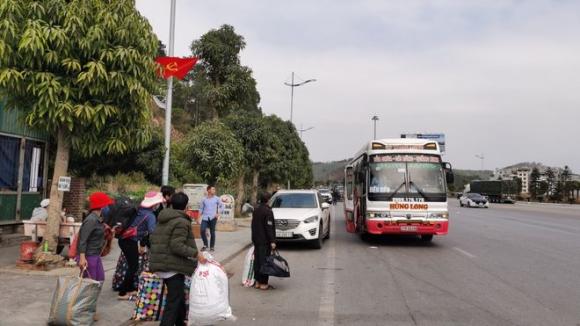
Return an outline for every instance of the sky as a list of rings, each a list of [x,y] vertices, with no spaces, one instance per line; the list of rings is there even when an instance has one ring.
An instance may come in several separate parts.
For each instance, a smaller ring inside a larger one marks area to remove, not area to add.
[[[331,161],[349,158],[373,137],[372,115],[378,115],[377,138],[397,138],[402,133],[442,133],[446,134],[447,152],[444,158],[456,168],[479,169],[482,161],[475,155],[484,154],[484,169],[493,169],[524,161],[535,161],[554,166],[569,165],[577,174],[580,169],[580,0],[430,0],[315,0],[274,1],[270,0],[217,0],[207,1],[177,0],[175,56],[191,56],[190,43],[211,29],[230,23],[248,44],[241,54],[242,64],[252,68],[261,97],[260,105],[266,114],[275,114],[284,119],[290,119],[290,88],[284,85],[295,71],[297,81],[314,78],[318,81],[294,89],[294,121],[298,129],[315,127],[302,135],[313,161]],[[170,0],[136,0],[137,9],[150,21],[154,31],[164,43],[168,44]]]

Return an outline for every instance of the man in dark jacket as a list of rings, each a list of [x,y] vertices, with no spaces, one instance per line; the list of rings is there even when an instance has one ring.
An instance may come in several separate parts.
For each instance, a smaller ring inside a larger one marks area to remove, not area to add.
[[[172,208],[163,209],[158,218],[158,225],[150,237],[151,246],[150,265],[150,270],[163,278],[168,290],[166,307],[160,326],[184,325],[186,312],[185,308],[184,287],[185,275],[191,276],[194,272],[198,262],[203,264],[205,260],[198,252],[192,230],[190,218],[184,213],[189,199],[184,193],[178,192],[171,197]]]
[[[268,283],[269,279],[268,275],[262,274],[260,272],[260,268],[264,263],[266,258],[272,250],[276,248],[275,237],[275,225],[273,212],[268,203],[271,197],[269,193],[266,192],[261,195],[260,204],[253,212],[252,225],[252,240],[254,247],[254,273],[256,281],[256,287],[266,291],[271,288]]]

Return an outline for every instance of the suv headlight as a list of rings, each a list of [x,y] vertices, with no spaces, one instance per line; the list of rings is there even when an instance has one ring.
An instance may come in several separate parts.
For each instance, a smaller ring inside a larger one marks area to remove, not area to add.
[[[310,223],[317,222],[318,220],[318,215],[314,216],[312,216],[304,220],[304,223]]]
[[[449,213],[447,212],[438,212],[436,213],[431,213],[429,214],[429,218],[436,219],[448,219],[449,217]]]

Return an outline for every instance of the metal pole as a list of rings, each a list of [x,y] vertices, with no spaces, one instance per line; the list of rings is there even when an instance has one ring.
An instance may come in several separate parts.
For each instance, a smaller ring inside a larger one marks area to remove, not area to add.
[[[378,120],[374,119],[373,120],[374,124],[373,139],[374,141],[376,138],[376,121]]]
[[[294,81],[294,72],[292,72],[291,85],[291,107],[290,118],[291,124],[293,121],[293,91],[295,86]]]
[[[167,84],[166,106],[165,119],[165,140],[164,138],[165,154],[163,163],[162,180],[162,184],[164,185],[168,184],[169,180],[169,171],[171,136],[171,127],[172,103],[173,77],[169,77]],[[176,0],[171,0],[170,19],[170,31],[168,49],[168,55],[173,57],[174,53],[174,45],[175,23]]]

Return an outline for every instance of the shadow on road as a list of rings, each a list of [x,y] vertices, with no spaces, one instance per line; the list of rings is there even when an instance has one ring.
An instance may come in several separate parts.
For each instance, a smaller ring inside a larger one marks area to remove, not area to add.
[[[435,248],[440,246],[436,242],[436,238],[431,242],[426,242],[422,240],[417,236],[413,235],[375,235],[368,234],[360,236],[362,243],[373,246],[396,247],[433,247]]]

